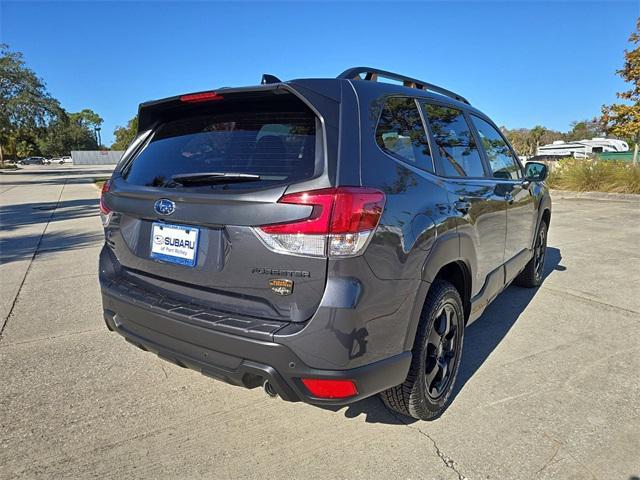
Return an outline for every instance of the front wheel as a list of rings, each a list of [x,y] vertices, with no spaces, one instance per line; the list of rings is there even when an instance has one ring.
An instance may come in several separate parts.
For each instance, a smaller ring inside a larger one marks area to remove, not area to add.
[[[402,414],[423,420],[431,420],[441,415],[448,405],[448,401],[454,386],[461,358],[464,332],[464,313],[460,295],[456,288],[449,282],[438,280],[432,284],[423,308],[412,352],[412,361],[407,378],[404,383],[386,390],[380,394],[387,407]]]

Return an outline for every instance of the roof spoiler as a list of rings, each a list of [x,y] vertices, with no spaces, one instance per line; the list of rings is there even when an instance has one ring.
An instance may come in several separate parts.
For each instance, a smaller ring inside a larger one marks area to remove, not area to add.
[[[231,99],[246,95],[263,96],[277,90],[284,89],[290,91],[294,90],[281,83],[267,83],[262,85],[247,87],[232,88],[226,87],[220,88],[210,91],[197,92],[170,97],[158,100],[145,102],[140,104],[138,110],[138,133],[151,129],[157,122],[161,118],[175,110],[182,108],[189,104],[204,102],[211,102],[222,101],[226,98]]]

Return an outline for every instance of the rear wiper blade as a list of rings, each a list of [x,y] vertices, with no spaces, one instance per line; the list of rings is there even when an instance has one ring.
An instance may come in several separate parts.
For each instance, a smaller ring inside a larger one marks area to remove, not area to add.
[[[198,184],[202,185],[207,184],[214,184],[233,183],[257,181],[261,179],[260,175],[252,174],[226,172],[228,173],[216,172],[200,172],[202,173],[179,174],[173,176],[171,180],[176,183],[183,185],[194,184]]]

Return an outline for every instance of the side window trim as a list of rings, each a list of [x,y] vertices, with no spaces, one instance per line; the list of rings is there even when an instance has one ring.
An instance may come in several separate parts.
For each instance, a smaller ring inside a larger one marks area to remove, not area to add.
[[[472,134],[475,143],[480,155],[481,160],[483,167],[485,178],[494,179],[493,174],[480,137],[479,133],[476,128],[470,117],[471,114],[465,109],[463,112],[465,120]]]
[[[467,110],[458,106],[453,106],[450,104],[431,99],[422,99],[418,100],[420,108],[421,115],[425,124],[430,146],[433,145],[437,148],[431,150],[432,160],[434,163],[434,173],[439,177],[452,180],[463,180],[465,179],[476,180],[480,179],[485,180],[493,180],[491,173],[483,154],[483,150],[478,143],[478,136],[473,125],[471,125]],[[426,114],[426,105],[434,105],[453,109],[461,111],[476,145],[484,172],[484,176],[445,176],[442,164],[443,160],[437,147],[430,123]]]
[[[521,183],[524,176],[524,171],[523,166],[509,141],[506,138],[498,127],[487,117],[468,112],[469,117],[468,122],[472,124],[474,131],[474,135],[476,135],[479,147],[484,164],[485,162],[485,167],[488,171],[489,178],[495,179],[504,182]],[[494,176],[487,156],[485,150],[484,146],[481,141],[479,134],[475,125],[470,116],[473,116],[487,123],[496,130],[507,146],[516,165],[520,172],[521,178],[517,179],[507,179]]]
[[[425,114],[418,98],[414,98],[415,104],[420,116],[423,128],[427,142],[431,155],[432,171],[435,175],[437,173],[436,162],[434,156],[434,144],[431,133],[429,125],[425,116]]]

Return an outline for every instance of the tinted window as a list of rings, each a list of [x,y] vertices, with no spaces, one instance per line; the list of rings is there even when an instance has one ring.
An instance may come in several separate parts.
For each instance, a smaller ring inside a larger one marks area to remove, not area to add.
[[[161,187],[178,187],[171,179],[178,174],[215,172],[226,173],[245,173],[261,175],[260,184],[289,183],[312,177],[315,165],[316,119],[310,111],[260,106],[255,102],[252,107],[244,107],[240,110],[185,117],[166,122],[155,131],[149,143],[134,159],[124,173],[126,181],[135,185]],[[212,188],[256,188],[256,182],[218,185]]]
[[[443,175],[450,177],[462,176],[481,177],[485,175],[481,159],[470,129],[461,110],[426,103],[425,108],[428,120],[442,161]]]
[[[376,132],[376,141],[383,150],[423,169],[434,171],[429,146],[420,114],[414,99],[396,97],[387,100],[380,117]]]
[[[518,163],[513,157],[510,149],[501,134],[491,125],[482,119],[472,115],[471,118],[478,131],[482,145],[487,156],[493,176],[498,178],[513,179],[517,179],[521,178],[521,172]]]

